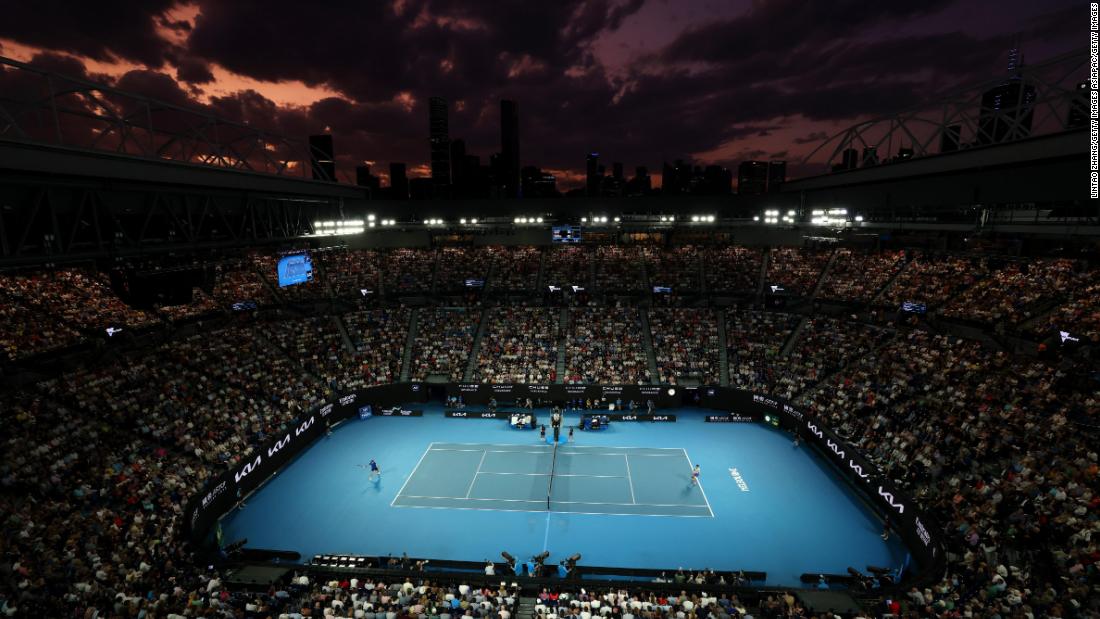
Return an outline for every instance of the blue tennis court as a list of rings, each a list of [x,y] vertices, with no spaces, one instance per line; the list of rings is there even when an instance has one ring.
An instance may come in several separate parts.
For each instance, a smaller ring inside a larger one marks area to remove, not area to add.
[[[561,445],[555,454],[552,446],[461,443],[431,443],[390,505],[398,507],[500,511],[546,511],[583,514],[688,517],[714,517],[702,487],[691,483],[691,461],[683,448],[624,447]]]
[[[294,550],[306,558],[319,554],[399,555],[475,561],[499,556],[503,549],[522,559],[549,550],[553,562],[580,551],[587,566],[766,570],[769,584],[797,585],[804,572],[844,573],[848,566],[901,566],[907,554],[898,536],[882,541],[882,524],[812,450],[792,445],[790,435],[763,424],[716,424],[704,422],[704,411],[674,408],[676,423],[614,423],[601,432],[575,431],[574,441],[559,445],[555,465],[553,451],[534,430],[515,430],[504,420],[446,419],[442,405],[429,403],[420,418],[378,417],[346,421],[300,454],[221,522],[226,540],[248,539],[250,547]],[[690,468],[701,465],[701,487],[690,486]],[[366,465],[373,458],[381,467],[381,477],[372,477]],[[568,413],[564,425],[575,428],[580,416]]]

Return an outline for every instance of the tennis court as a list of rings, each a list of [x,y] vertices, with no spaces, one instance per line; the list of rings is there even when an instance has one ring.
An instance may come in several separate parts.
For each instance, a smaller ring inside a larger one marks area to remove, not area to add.
[[[547,445],[431,443],[390,505],[397,507],[544,512],[710,518],[714,516],[702,486],[691,484],[691,462],[686,450],[679,448],[624,447],[560,445],[557,449]]]

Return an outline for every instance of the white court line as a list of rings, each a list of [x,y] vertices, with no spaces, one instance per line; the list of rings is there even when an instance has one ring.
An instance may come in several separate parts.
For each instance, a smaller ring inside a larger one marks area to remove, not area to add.
[[[554,477],[577,477],[600,478],[624,478],[623,476],[615,475],[604,475],[582,474],[566,474],[555,474]]]
[[[496,444],[474,443],[453,443],[449,442],[445,443],[433,442],[432,445],[438,444],[447,445],[453,445],[476,446],[480,445],[489,446],[514,447],[530,447],[533,445],[525,444]],[[551,447],[547,446],[547,450],[551,450]],[[653,448],[656,449],[667,449],[665,448]],[[671,450],[675,448],[667,448]]]
[[[625,454],[620,452],[601,453],[579,452],[569,452],[559,451],[559,455],[586,455],[609,456],[621,456]],[[680,457],[680,454],[630,454],[631,456],[640,457]]]
[[[705,492],[702,485],[701,476],[698,481],[698,485],[703,495],[707,507],[711,514],[711,517],[713,517],[713,511],[710,505]],[[694,465],[691,460],[690,457],[685,449],[681,448],[682,449],[684,457],[688,460],[690,468],[694,469]]]
[[[636,500],[634,491],[630,469],[629,460],[629,454],[625,453],[623,454],[626,465],[628,483],[630,490],[631,495],[632,503],[636,504]]]
[[[711,518],[714,516],[690,515],[650,514],[633,514],[598,512],[552,511],[549,513],[556,513],[586,515],[611,516],[669,517],[673,518]],[[547,511],[542,509],[536,510],[512,509],[464,507],[448,507],[426,506],[402,505],[397,507],[402,508],[425,509],[463,510],[480,511],[497,511],[512,512],[535,513]]]
[[[574,445],[572,449],[615,449],[628,450],[632,449],[643,450],[657,450],[678,451],[682,451],[682,448],[672,448],[650,447],[615,446],[585,445]]]
[[[433,496],[411,495],[404,495],[404,498],[416,498],[433,499],[456,500],[483,501],[523,502],[545,504],[545,499],[530,500],[524,499],[481,498],[475,497],[464,498],[462,497],[447,497]]]
[[[480,471],[479,474],[494,475],[503,475],[526,476],[549,476],[549,473],[526,473],[504,472],[484,471]]]
[[[493,450],[471,449],[438,448],[434,448],[429,451],[446,452],[474,452],[497,453],[531,453],[542,454],[547,452],[545,450],[533,451],[509,450]]]
[[[487,452],[483,451],[482,454],[481,460],[480,460],[476,471],[472,478],[466,494],[466,498],[468,498],[476,481]]]
[[[404,483],[399,490],[397,494],[391,502],[390,507],[394,506],[394,502],[401,494],[421,464],[435,442],[431,442],[418,461],[413,470],[406,479]]]
[[[517,499],[464,497],[436,496],[405,495],[401,498],[428,499],[463,501],[493,501],[546,504],[544,499]],[[553,503],[564,504],[587,505],[606,505],[629,506],[652,507],[678,507],[693,508],[706,507],[695,504],[649,504],[606,502],[566,501],[560,501],[554,500]],[[397,506],[400,507],[414,507],[412,506]]]

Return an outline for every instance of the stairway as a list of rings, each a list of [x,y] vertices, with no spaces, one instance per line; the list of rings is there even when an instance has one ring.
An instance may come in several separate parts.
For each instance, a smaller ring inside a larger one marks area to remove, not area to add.
[[[564,378],[566,367],[566,352],[569,329],[569,308],[561,308],[559,320],[558,347],[558,354],[556,366],[557,377],[554,384],[562,384]]]
[[[420,308],[414,308],[411,313],[408,327],[407,338],[402,356],[400,382],[409,382],[409,378],[411,373],[411,359],[417,328]]]
[[[758,287],[756,293],[757,299],[762,299],[767,283],[767,272],[770,261],[771,248],[764,250],[759,277]]]
[[[439,265],[441,258],[441,250],[435,250],[434,253],[432,271],[429,288],[430,293],[434,296],[437,292],[439,276]]]
[[[546,254],[547,250],[540,251],[538,275],[537,273],[535,290],[540,294],[544,289],[545,278]]]
[[[467,366],[463,378],[464,382],[469,382],[473,380],[473,375],[477,365],[477,360],[481,344],[483,337],[487,330],[492,308],[485,308],[482,313],[474,340],[472,344]]]
[[[333,315],[332,318],[333,323],[341,335],[345,350],[350,353],[355,353],[355,347],[353,342],[350,337],[345,324],[339,315]]]
[[[715,317],[718,330],[720,371],[720,386],[725,387],[729,387],[729,369],[725,315],[725,310],[721,308],[714,308],[713,312]]]
[[[828,277],[832,267],[837,259],[839,252],[835,250],[831,254],[828,261],[823,269],[813,290],[808,299],[811,301],[816,298]]]
[[[533,619],[535,616],[536,598],[532,597],[520,597],[515,611],[514,618],[517,619]]]
[[[656,359],[648,317],[648,311],[644,308],[638,308],[641,325],[644,347],[646,352],[649,370],[651,378],[650,384],[660,384],[658,374]]]
[[[808,318],[803,317],[795,329],[793,329],[790,335],[780,351],[780,357],[786,357],[790,352],[799,338],[802,332],[809,322]]]
[[[913,260],[908,260],[903,264],[901,268],[897,270],[868,302],[869,306],[874,306],[879,299],[912,264]]]

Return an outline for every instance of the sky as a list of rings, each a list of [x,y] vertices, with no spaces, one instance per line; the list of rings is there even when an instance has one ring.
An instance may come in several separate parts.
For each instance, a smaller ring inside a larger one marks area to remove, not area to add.
[[[351,181],[355,164],[370,163],[383,175],[390,161],[407,162],[412,176],[428,174],[428,97],[441,95],[450,101],[450,134],[485,162],[500,148],[499,101],[504,97],[518,101],[521,163],[554,172],[565,190],[583,183],[585,154],[596,150],[609,167],[613,160],[659,172],[663,161],[679,159],[734,168],[744,159],[787,159],[792,177],[816,172],[821,164],[801,161],[824,139],[861,120],[899,111],[957,86],[979,82],[1004,73],[1008,51],[1018,36],[1026,60],[1034,62],[1087,46],[1087,2],[1059,0],[925,0],[921,2],[829,0],[367,0],[303,3],[298,0],[99,1],[1,0],[0,55],[78,77],[84,77],[296,137],[327,131],[333,133],[341,178]]]

